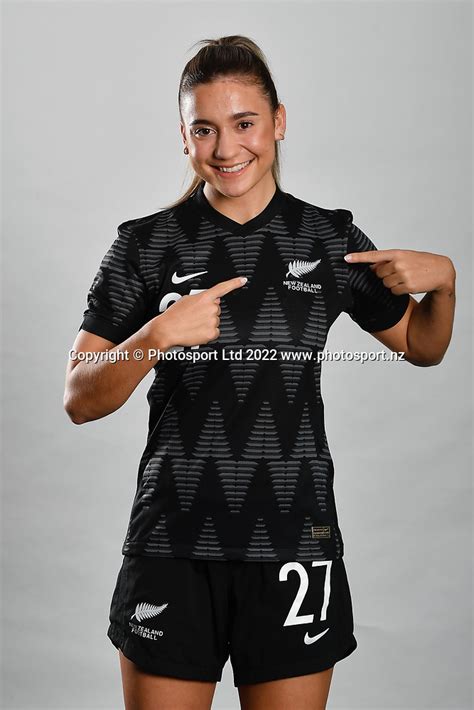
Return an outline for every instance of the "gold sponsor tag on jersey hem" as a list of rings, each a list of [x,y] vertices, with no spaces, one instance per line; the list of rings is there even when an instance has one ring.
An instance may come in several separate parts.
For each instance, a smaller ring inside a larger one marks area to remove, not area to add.
[[[311,533],[312,539],[329,538],[330,536],[330,526],[312,526],[311,529]]]

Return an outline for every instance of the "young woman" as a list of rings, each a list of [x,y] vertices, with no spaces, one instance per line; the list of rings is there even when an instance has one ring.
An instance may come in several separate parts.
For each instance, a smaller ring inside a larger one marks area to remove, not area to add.
[[[325,432],[318,354],[323,351],[330,326],[343,311],[392,351],[403,351],[408,362],[423,366],[439,364],[448,346],[453,326],[455,270],[449,257],[397,248],[380,251],[353,222],[350,210],[324,208],[303,201],[280,189],[278,143],[285,138],[286,117],[262,51],[247,37],[232,36],[206,41],[182,72],[178,98],[184,149],[195,175],[183,198],[151,215],[123,222],[93,281],[74,351],[103,354],[92,362],[70,359],[64,405],[73,422],[82,423],[103,417],[121,407],[152,367],[156,374],[147,396],[150,406],[148,439],[139,467],[136,493],[122,550],[124,557],[111,603],[108,637],[119,650],[126,709],[208,709],[229,653],[242,709],[324,709],[335,664],[356,650],[350,592],[343,559],[344,549],[333,494],[333,465]],[[409,294],[427,292],[420,304]]]

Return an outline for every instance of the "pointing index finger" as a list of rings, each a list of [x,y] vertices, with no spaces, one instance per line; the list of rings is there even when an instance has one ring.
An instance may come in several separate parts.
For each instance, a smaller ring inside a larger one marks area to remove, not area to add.
[[[247,277],[237,277],[218,283],[208,289],[207,288],[207,293],[213,298],[217,298],[225,295],[231,291],[244,285],[247,281]]]
[[[372,262],[374,263],[384,261],[389,261],[393,256],[393,250],[369,250],[371,251],[349,253],[344,256],[345,260],[352,263],[368,263]]]

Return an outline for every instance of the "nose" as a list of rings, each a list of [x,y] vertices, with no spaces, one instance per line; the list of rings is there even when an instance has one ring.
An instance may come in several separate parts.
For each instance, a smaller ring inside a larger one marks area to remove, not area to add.
[[[217,136],[214,148],[214,158],[221,161],[228,160],[240,153],[240,144],[234,135],[232,135],[232,131],[228,131],[224,129]]]

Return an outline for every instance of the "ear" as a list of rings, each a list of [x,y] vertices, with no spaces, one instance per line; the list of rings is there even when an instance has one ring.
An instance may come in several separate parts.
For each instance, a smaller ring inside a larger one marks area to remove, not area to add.
[[[285,134],[286,130],[286,110],[284,104],[280,103],[276,111],[275,116],[275,139],[279,139],[283,135]]]

